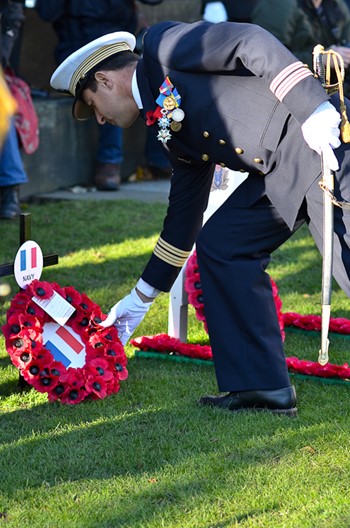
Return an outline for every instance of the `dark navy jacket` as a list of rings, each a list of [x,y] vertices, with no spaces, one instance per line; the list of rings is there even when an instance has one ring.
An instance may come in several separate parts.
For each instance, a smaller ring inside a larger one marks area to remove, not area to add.
[[[202,216],[207,204],[215,164],[261,176],[268,196],[288,225],[292,227],[306,191],[320,173],[320,157],[308,147],[302,136],[301,125],[319,105],[329,99],[321,85],[304,65],[269,33],[258,26],[232,23],[211,24],[203,22],[192,24],[165,22],[151,27],[145,37],[143,57],[137,68],[137,80],[143,104],[143,114],[155,109],[160,87],[167,75],[181,96],[181,107],[185,113],[181,130],[173,133],[166,146],[173,170],[168,211],[160,238],[153,254],[142,275],[145,281],[164,291],[169,290],[179,271],[181,256],[190,251],[202,225]],[[256,198],[253,192],[241,206],[249,206]],[[159,129],[156,122],[152,127],[156,135]]]

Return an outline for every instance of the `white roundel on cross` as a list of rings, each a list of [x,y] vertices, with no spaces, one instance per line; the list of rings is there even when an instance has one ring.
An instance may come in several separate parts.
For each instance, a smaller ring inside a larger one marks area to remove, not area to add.
[[[24,288],[35,279],[39,280],[41,276],[43,267],[43,255],[40,246],[35,242],[31,240],[28,240],[20,247],[16,255],[14,265],[14,273],[16,281],[20,288]]]

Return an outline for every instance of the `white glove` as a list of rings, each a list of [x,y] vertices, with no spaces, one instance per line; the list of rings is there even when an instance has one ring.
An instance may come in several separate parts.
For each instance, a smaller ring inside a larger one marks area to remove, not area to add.
[[[152,304],[153,300],[149,302],[143,302],[140,298],[136,291],[136,287],[134,287],[129,295],[128,295],[113,306],[110,311],[106,319],[99,324],[103,327],[108,327],[114,324],[118,331],[119,338],[124,346],[131,336],[136,328],[142,321]]]
[[[302,125],[301,127],[304,139],[311,149],[315,150],[319,155],[323,154],[324,158],[331,170],[336,171],[339,169],[338,161],[332,149],[339,147],[341,143],[339,138],[340,134],[339,126],[341,121],[341,116],[330,102],[326,101],[319,106]]]
[[[203,16],[203,20],[209,22],[216,23],[223,22],[228,20],[226,9],[222,2],[216,1],[218,2],[209,2],[205,7]]]

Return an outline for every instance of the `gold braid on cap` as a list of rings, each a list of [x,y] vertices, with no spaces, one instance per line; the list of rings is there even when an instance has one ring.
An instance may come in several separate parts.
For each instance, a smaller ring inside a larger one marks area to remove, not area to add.
[[[87,73],[100,63],[110,56],[114,54],[118,53],[122,51],[131,51],[131,48],[124,42],[120,42],[110,45],[101,47],[85,59],[79,66],[73,74],[70,82],[69,89],[70,93],[74,96],[78,82],[85,77]]]

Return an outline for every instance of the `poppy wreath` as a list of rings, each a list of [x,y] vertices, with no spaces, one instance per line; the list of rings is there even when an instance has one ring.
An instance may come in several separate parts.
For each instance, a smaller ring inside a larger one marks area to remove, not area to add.
[[[76,404],[87,399],[102,399],[119,391],[121,382],[128,377],[127,360],[123,346],[119,340],[117,330],[114,326],[106,328],[98,326],[105,317],[98,305],[90,300],[84,293],[80,293],[70,286],[62,287],[55,283],[33,280],[26,288],[15,295],[7,313],[7,322],[2,328],[5,339],[6,347],[12,362],[26,381],[41,393],[47,392],[50,402],[58,400],[64,404]],[[66,368],[62,362],[56,360],[49,349],[43,344],[43,332],[45,324],[53,321],[51,317],[33,301],[33,295],[42,299],[49,299],[55,291],[76,309],[66,323],[80,338],[85,347],[85,365],[78,368]]]
[[[154,351],[162,354],[179,357],[183,356],[191,359],[209,361],[213,359],[210,345],[202,345],[182,342],[178,339],[165,334],[159,334],[154,336],[144,336],[131,340],[131,344],[145,352]],[[350,379],[350,368],[347,363],[340,365],[328,363],[323,367],[317,362],[300,359],[296,357],[286,357],[286,363],[290,372],[302,375],[324,378],[340,378],[346,380]],[[186,266],[185,289],[188,295],[188,302],[194,307],[197,319],[203,322],[206,332],[208,332],[204,310],[203,296],[196,252],[194,251],[188,260]],[[302,315],[292,312],[282,313],[282,304],[276,283],[271,279],[271,283],[282,339],[285,340],[285,327],[293,326],[305,331],[313,330],[321,331],[321,316],[311,315]],[[329,328],[330,332],[346,335],[350,335],[350,321],[344,318],[331,318]]]

